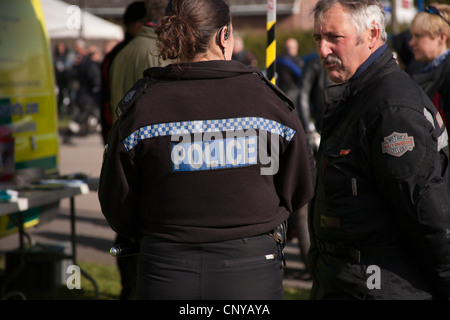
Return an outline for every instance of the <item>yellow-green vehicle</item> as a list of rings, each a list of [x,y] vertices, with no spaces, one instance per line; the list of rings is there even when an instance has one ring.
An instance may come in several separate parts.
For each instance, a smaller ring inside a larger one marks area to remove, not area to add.
[[[27,168],[41,168],[46,174],[58,172],[58,124],[57,105],[55,93],[55,82],[51,48],[40,0],[0,0],[0,7],[0,180],[0,189],[10,183],[14,183],[15,173]],[[15,232],[16,228],[8,215],[0,215],[0,236]],[[33,208],[24,213],[25,226],[30,226],[38,223],[42,208]]]

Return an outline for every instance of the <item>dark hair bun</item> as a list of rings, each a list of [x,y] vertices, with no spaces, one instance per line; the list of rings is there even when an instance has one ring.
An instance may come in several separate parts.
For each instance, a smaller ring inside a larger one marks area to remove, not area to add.
[[[154,30],[158,36],[158,48],[160,51],[159,57],[163,59],[186,61],[191,61],[197,54],[208,52],[212,37],[215,37],[219,29],[230,22],[231,18],[228,5],[222,0],[171,0],[166,10],[166,14],[161,20],[159,26]]]

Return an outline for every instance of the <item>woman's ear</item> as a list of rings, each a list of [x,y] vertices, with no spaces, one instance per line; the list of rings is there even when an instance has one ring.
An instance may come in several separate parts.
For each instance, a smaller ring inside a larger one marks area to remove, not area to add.
[[[229,37],[230,32],[230,28],[228,24],[227,25],[220,28],[218,33],[217,36],[217,43],[221,48],[225,48],[227,45],[227,41]]]

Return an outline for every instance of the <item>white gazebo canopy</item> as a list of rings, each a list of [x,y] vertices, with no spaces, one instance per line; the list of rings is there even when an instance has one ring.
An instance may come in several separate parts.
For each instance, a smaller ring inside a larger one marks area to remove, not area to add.
[[[80,38],[90,40],[123,40],[123,31],[122,27],[99,17],[84,10],[77,6],[69,4],[59,0],[41,0],[42,7],[50,39],[75,39]]]

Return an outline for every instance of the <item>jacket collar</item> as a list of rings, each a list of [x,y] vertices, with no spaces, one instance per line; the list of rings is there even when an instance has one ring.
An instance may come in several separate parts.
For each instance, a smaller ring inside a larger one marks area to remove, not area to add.
[[[446,82],[447,76],[450,71],[450,56],[446,56],[446,59],[442,60],[439,65],[429,70],[429,72],[421,72],[413,74],[412,77],[421,87],[425,91],[429,97],[433,97],[437,91],[442,87],[446,89],[442,92],[446,92],[448,86]]]
[[[347,97],[355,95],[366,87],[371,79],[378,78],[393,69],[383,67],[388,63],[396,64],[392,51],[388,48],[383,46],[373,53],[358,70],[359,72],[348,81],[340,84],[335,84],[331,85],[325,89],[325,102],[328,104],[342,100],[345,100]],[[367,62],[368,62],[365,68],[361,68]],[[383,48],[383,50],[379,50]]]
[[[294,104],[278,87],[274,85],[255,67],[246,65],[239,61],[231,60],[213,60],[209,61],[204,61],[188,63],[176,63],[163,67],[156,67],[150,68],[144,71],[144,76],[152,80],[158,81],[161,80],[169,81],[190,80],[213,79],[223,79],[248,74],[255,74],[279,96],[290,109],[294,109]]]
[[[448,49],[443,53],[441,54],[432,61],[427,65],[424,67],[423,72],[429,72],[436,68],[437,68],[446,60],[450,53],[450,49]]]
[[[157,36],[154,30],[154,27],[153,27],[149,25],[145,24],[140,30],[138,36],[149,38],[157,38]]]
[[[213,79],[226,78],[246,74],[255,73],[259,73],[258,69],[233,60],[229,61],[221,60],[213,60],[211,61],[204,61],[188,63],[174,63],[164,67],[155,67],[145,70],[144,75],[155,80],[178,80]]]
[[[386,44],[384,44],[376,50],[368,57],[366,61],[362,63],[362,64],[356,71],[352,78],[352,79],[356,78],[360,75],[379,59],[378,58],[385,52],[385,50],[388,48]]]

